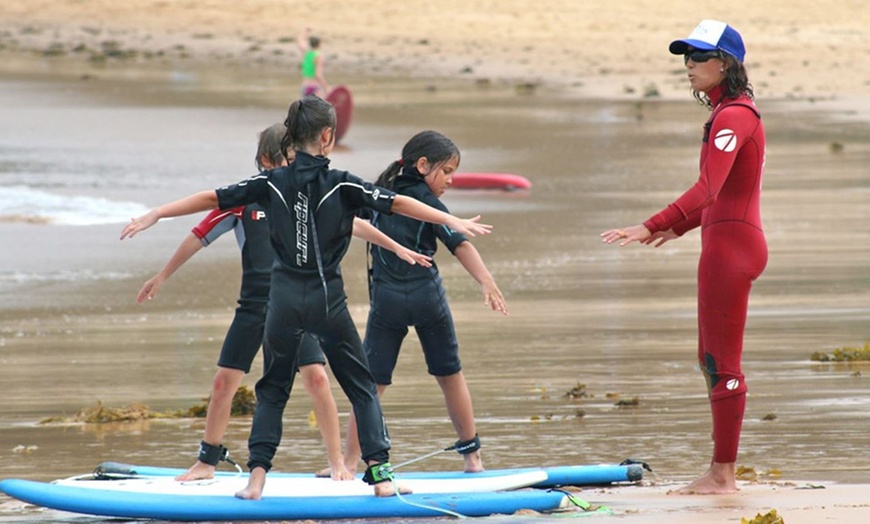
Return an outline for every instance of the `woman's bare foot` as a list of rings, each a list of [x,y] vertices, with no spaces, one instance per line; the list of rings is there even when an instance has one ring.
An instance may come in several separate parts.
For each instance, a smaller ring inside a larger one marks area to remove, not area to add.
[[[332,474],[332,467],[328,467],[316,472],[315,473],[315,477],[318,478],[331,478]]]
[[[396,488],[400,494],[411,494],[413,491],[409,488],[394,481],[388,481],[386,482],[381,482],[374,485],[375,496],[380,497],[388,497],[396,495]]]
[[[471,453],[463,455],[465,466],[464,472],[468,473],[476,473],[485,471],[482,461],[480,450],[478,450]]]
[[[186,472],[174,478],[177,481],[187,481],[207,479],[213,478],[216,469],[215,467],[204,463],[198,460],[194,465],[189,468]]]
[[[264,468],[260,467],[255,467],[250,473],[248,484],[244,489],[234,494],[238,498],[248,500],[260,500],[261,498],[266,479],[266,472]]]
[[[736,483],[736,472],[734,463],[714,463],[710,467],[708,471],[687,486],[672,493],[682,495],[705,494],[727,494],[736,493],[739,489]]]

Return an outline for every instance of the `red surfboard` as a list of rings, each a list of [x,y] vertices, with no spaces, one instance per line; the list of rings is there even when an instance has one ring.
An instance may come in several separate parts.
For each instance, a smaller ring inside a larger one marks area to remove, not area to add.
[[[332,89],[326,96],[326,100],[334,106],[336,114],[336,136],[335,140],[337,144],[345,134],[350,126],[352,118],[353,108],[353,102],[351,92],[344,85],[339,85]]]
[[[487,189],[516,190],[527,189],[531,188],[531,182],[525,177],[518,175],[502,173],[456,173],[453,175],[451,187],[459,189]]]

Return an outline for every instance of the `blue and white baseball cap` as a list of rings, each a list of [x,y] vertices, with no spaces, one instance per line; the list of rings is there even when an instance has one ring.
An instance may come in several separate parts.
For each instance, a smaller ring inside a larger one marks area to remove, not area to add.
[[[687,38],[673,41],[669,47],[670,53],[679,55],[684,54],[689,46],[701,50],[721,50],[733,56],[742,63],[745,56],[745,47],[741,36],[736,30],[724,22],[707,19],[701,21]]]

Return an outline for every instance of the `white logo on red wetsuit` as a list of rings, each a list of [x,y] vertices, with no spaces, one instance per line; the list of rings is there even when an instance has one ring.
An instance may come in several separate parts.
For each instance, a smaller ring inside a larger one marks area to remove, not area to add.
[[[724,152],[731,152],[735,150],[737,143],[737,138],[735,132],[730,129],[722,129],[716,133],[714,140],[714,144],[716,148]]]

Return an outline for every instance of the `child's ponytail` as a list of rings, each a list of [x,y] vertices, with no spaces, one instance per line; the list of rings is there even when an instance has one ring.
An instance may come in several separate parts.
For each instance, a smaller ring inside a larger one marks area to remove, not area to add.
[[[328,102],[314,95],[308,95],[290,104],[284,124],[286,131],[281,144],[284,153],[291,149],[298,151],[304,150],[307,145],[317,141],[323,128],[328,127],[335,131],[336,120],[334,107]]]

